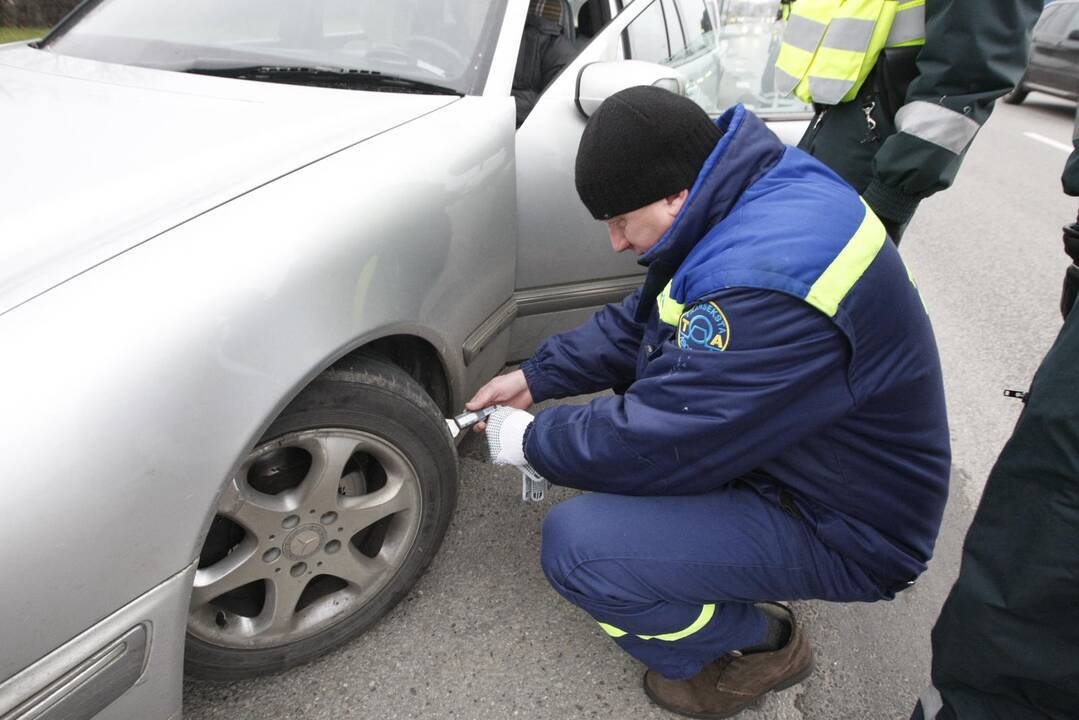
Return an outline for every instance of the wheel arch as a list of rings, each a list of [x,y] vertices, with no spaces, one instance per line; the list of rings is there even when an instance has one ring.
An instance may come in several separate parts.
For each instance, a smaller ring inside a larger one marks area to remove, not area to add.
[[[289,392],[279,399],[273,410],[260,420],[253,435],[245,441],[226,475],[221,478],[201,527],[195,536],[191,554],[192,560],[197,559],[208,534],[219,498],[250,452],[288,405],[312,385],[331,373],[347,371],[365,357],[377,357],[398,367],[415,380],[445,415],[452,413],[452,408],[461,402],[460,394],[463,383],[461,367],[455,366],[437,337],[417,326],[390,326],[378,331],[367,334],[335,353],[331,354],[300,381],[294,384]]]
[[[448,370],[443,357],[431,342],[415,334],[401,333],[385,335],[371,340],[348,352],[316,376],[312,383],[332,371],[348,371],[359,359],[375,355],[402,369],[420,385],[445,415],[449,415],[452,411],[454,393]]]
[[[387,438],[397,437],[412,448],[410,465],[419,476],[437,479],[425,485],[435,494],[423,501],[435,514],[423,521],[417,532],[428,532],[424,541],[417,540],[418,555],[410,552],[393,571],[395,578],[402,571],[406,584],[358,610],[354,617],[364,617],[362,629],[379,619],[400,599],[437,552],[456,501],[456,455],[441,419],[442,411],[413,374],[435,374],[426,380],[437,390],[441,370],[434,347],[417,343],[417,338],[387,336],[377,343],[367,343],[342,357],[304,386],[275,418],[264,432],[268,439],[281,437],[283,432],[307,432],[311,427],[312,417],[322,415],[319,427],[339,427],[331,416],[352,416],[342,420],[342,427],[351,427],[352,417],[359,418],[361,428],[379,435],[388,425],[408,430],[404,436],[389,434]],[[328,645],[321,649],[320,641],[299,653],[290,643],[287,650],[268,648],[256,649],[260,659],[253,667],[240,668],[222,678],[249,677],[251,672],[276,672],[298,662],[305,662],[354,636],[354,630],[327,641]],[[188,649],[197,660],[189,670],[199,677],[211,677],[200,673],[222,671],[221,659],[212,652],[212,641],[196,640],[188,636]],[[406,369],[389,359],[395,354],[412,365]],[[226,656],[237,648],[225,644]],[[447,437],[444,444],[439,438],[439,431]],[[272,523],[269,532],[281,532]],[[289,507],[279,511],[284,514],[295,510]],[[387,401],[391,397],[399,398],[396,403]]]

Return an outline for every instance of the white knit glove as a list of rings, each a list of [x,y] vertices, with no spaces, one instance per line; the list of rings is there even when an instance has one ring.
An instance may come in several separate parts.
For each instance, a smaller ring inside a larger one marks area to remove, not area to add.
[[[526,430],[533,420],[533,415],[525,411],[503,405],[487,418],[485,434],[488,444],[488,454],[491,461],[496,464],[507,464],[519,467],[527,465],[523,449],[523,443]]]

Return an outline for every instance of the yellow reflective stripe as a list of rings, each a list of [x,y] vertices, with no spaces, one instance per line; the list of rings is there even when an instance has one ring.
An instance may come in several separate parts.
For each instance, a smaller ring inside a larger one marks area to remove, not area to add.
[[[710,621],[714,614],[715,610],[715,604],[707,604],[702,607],[702,612],[692,624],[683,630],[677,632],[652,636],[639,635],[638,637],[646,640],[653,639],[668,641],[674,641],[682,639],[693,634],[701,629]]]
[[[657,297],[657,303],[660,319],[665,323],[677,327],[685,306],[670,297],[671,281],[669,282]]]
[[[783,94],[788,95],[796,89],[803,80],[805,73],[812,61],[813,54],[787,44],[782,44],[776,63],[776,89]],[[811,101],[806,98],[802,98],[806,102]]]
[[[784,96],[788,95],[795,90],[801,79],[791,74],[777,64],[776,66],[775,81],[776,90]]]
[[[873,34],[861,63],[854,88],[841,98],[841,102],[848,102],[855,98],[863,83],[874,67],[880,54],[886,45],[886,41],[895,18],[898,4],[892,0],[888,0],[879,7]]]
[[[827,24],[838,11],[845,0],[798,0],[792,5],[791,16],[801,16],[822,23]]]
[[[914,288],[925,311],[928,315],[928,308],[924,300],[920,294],[920,290],[918,286],[917,282],[912,272],[909,268],[906,268],[909,280]]]
[[[925,0],[913,0],[898,6],[895,18],[891,25],[886,42],[886,47],[902,47],[925,44]]]
[[[965,115],[938,104],[924,101],[913,101],[900,108],[895,117],[897,131],[908,134],[943,148],[957,155],[961,154],[972,141],[980,129],[980,125],[973,119]]]
[[[891,44],[893,43],[889,43],[887,47],[892,48],[896,48],[911,47],[920,46],[925,44],[925,38],[923,37],[918,39],[902,42]]]
[[[636,635],[639,639],[650,640],[677,641],[695,633],[703,628],[714,617],[715,609],[715,604],[705,604],[698,618],[694,622],[683,630],[671,633],[656,635]],[[611,637],[622,637],[628,634],[627,632],[605,623],[599,622],[600,627]]]
[[[627,634],[626,632],[606,623],[599,622],[600,627],[610,636],[616,638],[624,636]]]
[[[807,81],[808,92],[813,101],[829,105],[833,105],[842,101],[845,96],[855,89],[856,79],[822,77],[815,74],[809,77]]]
[[[839,305],[876,257],[884,243],[886,235],[883,225],[863,199],[864,215],[862,223],[843,249],[809,290],[806,301],[830,317],[834,317]]]
[[[785,94],[795,93],[803,101],[832,104],[854,100],[884,47],[904,47],[924,44],[924,0],[912,0],[900,3],[896,0],[799,0],[792,8],[791,18],[775,66],[782,72],[777,75],[777,90]],[[809,52],[815,34],[812,29],[819,28],[822,22],[828,25],[815,51]]]
[[[850,51],[856,53],[864,53],[869,47],[874,31],[876,23],[875,19],[866,19],[847,17],[840,17],[834,19],[829,25],[820,47],[825,48]]]
[[[782,39],[782,43],[811,53],[815,52],[828,26],[827,22],[822,22],[799,15],[793,15],[785,28]]]
[[[820,47],[815,54],[798,95],[809,95],[814,102],[833,105],[853,99],[871,70],[884,44],[896,7],[894,0],[848,0],[835,11]]]
[[[798,0],[791,7],[780,50],[775,65],[777,69],[776,80],[776,88],[782,95],[789,95],[793,92],[806,103],[812,101],[805,78],[829,23],[844,0]]]

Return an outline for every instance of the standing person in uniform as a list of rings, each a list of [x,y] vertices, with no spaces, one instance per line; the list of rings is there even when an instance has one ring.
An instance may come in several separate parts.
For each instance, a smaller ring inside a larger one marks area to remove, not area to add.
[[[548,5],[544,2],[533,2],[525,23],[511,90],[516,106],[516,127],[521,127],[545,89],[576,56],[576,48],[564,34],[562,25],[539,13],[536,6],[541,10]]]
[[[786,145],[740,104],[714,122],[692,101],[654,87],[635,87],[609,97],[589,119],[577,154],[576,185],[592,215],[607,224],[614,251],[634,251],[648,270],[643,286],[620,304],[609,304],[578,329],[548,338],[520,370],[493,379],[466,405],[471,409],[502,403],[487,425],[494,461],[531,466],[553,483],[591,491],[552,508],[543,526],[542,566],[555,590],[591,615],[614,642],[647,665],[644,690],[660,707],[695,717],[729,717],[769,691],[789,687],[812,673],[812,648],[791,610],[775,601],[815,598],[841,602],[889,600],[922,573],[932,553],[947,496],[950,450],[939,359],[929,319],[906,269],[880,223],[849,185],[816,159]],[[623,389],[583,406],[559,406],[533,416],[523,410],[534,402],[608,389]]]
[[[1064,228],[1064,246],[1073,263],[1067,268],[1060,306],[1066,323],[1036,373],[1023,412],[989,476],[985,490],[965,540],[960,572],[932,632],[932,686],[924,693],[913,716],[914,720],[1069,720],[1079,717],[1079,311],[1075,307],[1079,284],[1079,221]],[[1073,152],[1066,165],[1062,180],[1065,193],[1079,197],[1079,116],[1077,112]]]
[[[1010,91],[1022,75],[1028,56],[1029,32],[1042,9],[1043,0],[908,0],[795,0],[776,65],[776,87],[783,95],[792,93],[814,105],[815,116],[798,146],[823,161],[856,189],[875,212],[897,244],[921,200],[951,185],[967,148],[992,111],[994,100]]]

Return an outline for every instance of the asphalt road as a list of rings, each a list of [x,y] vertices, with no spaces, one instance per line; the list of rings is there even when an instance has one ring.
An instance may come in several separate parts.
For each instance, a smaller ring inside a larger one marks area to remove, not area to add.
[[[803,718],[906,718],[929,673],[929,631],[957,571],[961,542],[993,462],[1016,420],[1021,405],[1001,396],[1004,388],[1024,389],[1060,326],[1057,303],[1065,259],[1061,251],[1060,227],[1076,215],[1077,202],[1061,194],[1059,178],[1070,142],[1074,106],[1033,92],[1022,107],[1001,105],[979,135],[952,189],[924,204],[903,241],[902,251],[932,315],[943,360],[948,397],[954,458],[951,496],[935,559],[916,586],[889,603],[843,605],[813,602],[795,604],[817,650],[818,672],[802,685],[769,697],[741,717],[763,720]],[[513,471],[484,464],[474,438],[461,447],[461,501],[441,552],[411,594],[383,621],[363,637],[316,662],[280,675],[227,684],[186,682],[184,716],[190,720],[394,718],[671,718],[650,705],[639,689],[642,666],[621,652],[585,614],[563,602],[548,586],[538,566],[539,528],[545,508],[518,503],[519,482]],[[568,491],[554,490],[554,503],[570,495]]]

